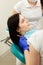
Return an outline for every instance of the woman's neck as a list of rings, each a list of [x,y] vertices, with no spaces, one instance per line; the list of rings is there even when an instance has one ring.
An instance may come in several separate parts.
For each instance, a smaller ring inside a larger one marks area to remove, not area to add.
[[[36,2],[31,2],[28,0],[27,0],[29,4],[33,7],[38,3]]]
[[[26,33],[22,31],[22,32],[19,33],[22,35],[24,35]]]

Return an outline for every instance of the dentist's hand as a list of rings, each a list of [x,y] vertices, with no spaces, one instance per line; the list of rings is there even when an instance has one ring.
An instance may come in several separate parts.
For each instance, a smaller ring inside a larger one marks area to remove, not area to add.
[[[29,50],[29,44],[28,46],[26,37],[22,36],[21,35],[19,42],[19,44],[23,51],[26,50],[30,51]]]

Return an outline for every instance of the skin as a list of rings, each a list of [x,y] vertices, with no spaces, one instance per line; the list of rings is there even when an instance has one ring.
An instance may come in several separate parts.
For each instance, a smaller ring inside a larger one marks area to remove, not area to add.
[[[26,63],[26,65],[41,65],[41,64],[40,61],[41,63],[40,59],[40,55],[34,48],[30,43],[30,52],[26,50],[24,52]]]
[[[26,65],[41,65],[40,62],[41,62],[40,59],[41,61],[40,57],[40,53],[36,51],[34,47],[33,47],[31,43],[30,42],[29,49],[30,47],[30,51],[26,50],[24,52],[26,63]],[[20,15],[19,19],[20,17],[19,24],[19,28],[16,30],[23,35],[26,33],[24,32],[27,32],[29,30],[30,26],[28,20],[26,19],[21,15]]]
[[[35,2],[30,1],[32,0],[27,0],[29,4],[33,7],[37,4],[37,1]]]
[[[25,31],[29,31],[31,28],[31,27],[28,20],[23,16],[21,14],[19,18],[20,19],[19,22],[20,20],[19,24],[19,28],[17,29],[20,34],[21,32],[21,35],[23,35],[27,32]]]

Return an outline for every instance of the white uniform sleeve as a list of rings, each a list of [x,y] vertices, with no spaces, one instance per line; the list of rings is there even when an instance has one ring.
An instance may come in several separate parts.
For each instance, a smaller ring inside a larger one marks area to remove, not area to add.
[[[20,2],[19,2],[15,5],[13,9],[19,13],[20,13],[22,2],[21,0]]]
[[[28,39],[29,43],[31,43],[35,49],[36,49],[39,53],[43,42],[43,30],[41,30],[36,32]]]

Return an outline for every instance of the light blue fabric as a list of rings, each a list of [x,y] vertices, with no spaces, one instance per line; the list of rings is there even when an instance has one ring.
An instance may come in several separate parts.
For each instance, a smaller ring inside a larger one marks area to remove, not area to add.
[[[27,38],[31,36],[36,30],[34,29],[29,30],[28,32],[26,32],[24,36]]]

